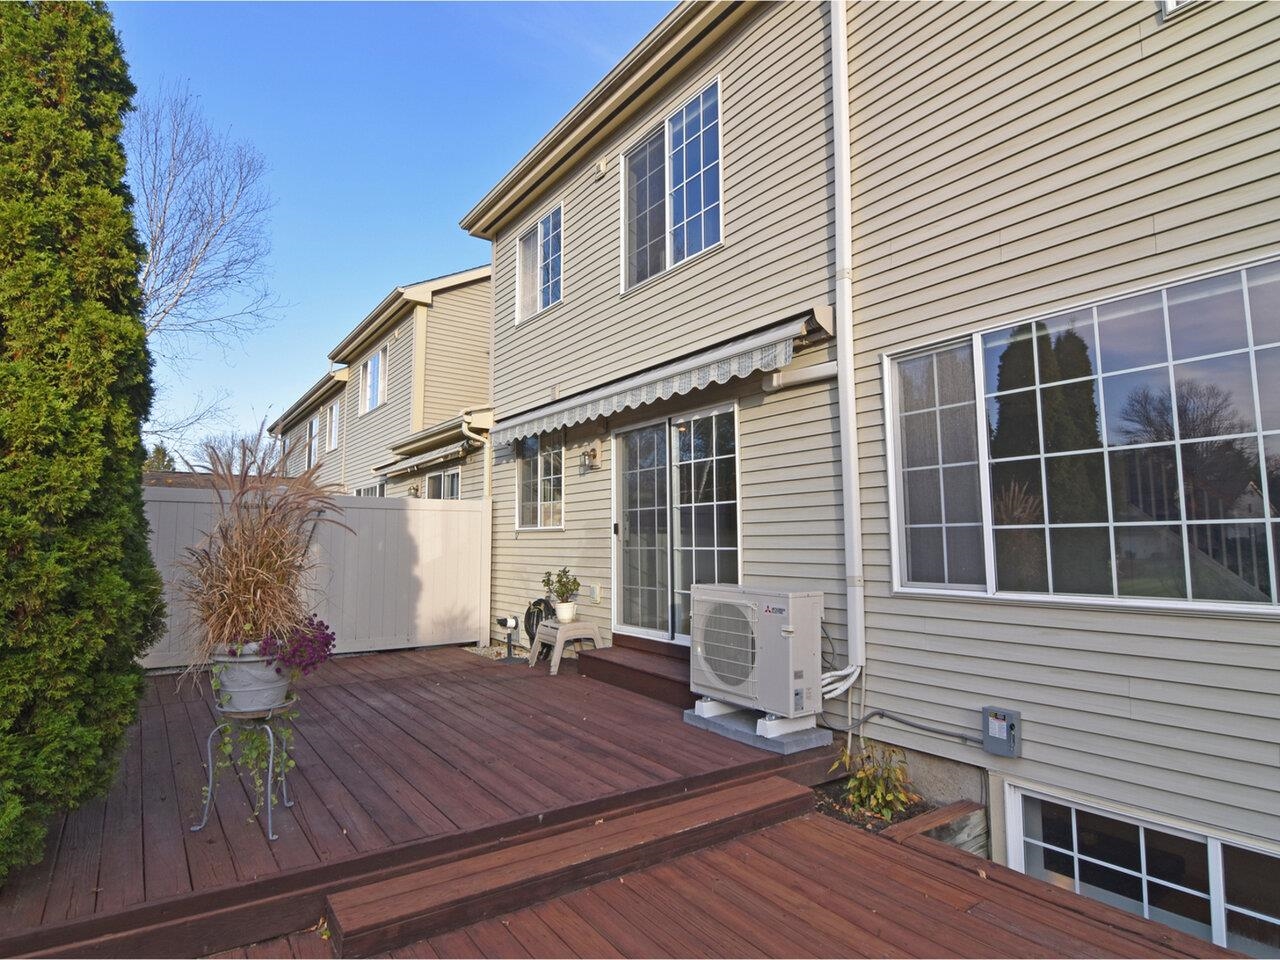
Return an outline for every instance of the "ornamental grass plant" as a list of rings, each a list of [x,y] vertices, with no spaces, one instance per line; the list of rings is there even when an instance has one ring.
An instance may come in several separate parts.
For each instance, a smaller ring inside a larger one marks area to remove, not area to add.
[[[236,654],[244,645],[274,638],[292,638],[296,631],[314,631],[314,624],[308,626],[309,605],[308,576],[316,564],[309,547],[317,525],[330,522],[349,530],[339,519],[342,511],[329,491],[317,483],[317,466],[292,477],[287,474],[287,450],[276,450],[261,427],[256,437],[241,439],[228,450],[212,444],[205,446],[203,472],[208,473],[220,504],[217,522],[200,547],[190,549],[183,565],[186,574],[182,589],[200,629],[192,670],[200,670],[220,649]]]

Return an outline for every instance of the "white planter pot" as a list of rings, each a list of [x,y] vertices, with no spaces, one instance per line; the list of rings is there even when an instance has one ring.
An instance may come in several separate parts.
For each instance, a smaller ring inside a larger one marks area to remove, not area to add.
[[[223,713],[261,713],[284,705],[288,698],[290,677],[287,671],[277,672],[275,666],[257,654],[257,644],[246,644],[236,656],[226,652],[214,654],[212,658],[219,683],[217,698]]]
[[[554,603],[557,621],[561,623],[569,623],[574,621],[576,617],[576,602],[572,602]]]

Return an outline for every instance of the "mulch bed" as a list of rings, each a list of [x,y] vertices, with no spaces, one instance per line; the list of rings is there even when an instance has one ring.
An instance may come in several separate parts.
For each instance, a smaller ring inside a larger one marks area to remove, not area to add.
[[[845,778],[831,783],[825,784],[816,788],[817,810],[822,814],[865,829],[870,832],[878,833],[891,825],[891,822],[859,809],[851,808],[844,803],[842,796]],[[924,800],[908,807],[904,813],[894,817],[892,823],[898,823],[936,808]]]

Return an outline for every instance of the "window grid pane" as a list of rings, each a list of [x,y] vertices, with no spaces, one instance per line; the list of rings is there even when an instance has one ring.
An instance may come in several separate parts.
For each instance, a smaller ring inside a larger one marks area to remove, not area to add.
[[[666,233],[664,140],[663,127],[659,127],[625,157],[627,205],[626,230],[627,286],[635,285],[666,268]]]
[[[976,508],[979,471],[971,346],[967,343],[899,361],[897,369],[903,536],[906,564],[904,581],[917,584],[948,585],[982,585],[986,579],[981,517]]]
[[[670,193],[672,217],[672,263],[678,263],[717,242],[720,236],[720,208],[719,115],[718,85],[714,83],[667,122],[670,147]]]
[[[990,508],[996,542],[996,590],[1275,604],[1275,543],[1267,524],[1280,514],[1264,445],[1270,410],[1280,409],[1280,380],[1270,374],[1270,353],[1255,348],[1255,331],[1273,338],[1274,280],[1266,267],[1232,272],[981,335],[991,489]],[[1043,548],[1043,575],[1028,563]]]

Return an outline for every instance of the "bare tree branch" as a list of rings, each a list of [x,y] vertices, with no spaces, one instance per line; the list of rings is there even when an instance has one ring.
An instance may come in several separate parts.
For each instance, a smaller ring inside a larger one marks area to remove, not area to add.
[[[214,343],[225,349],[273,321],[279,302],[267,284],[270,242],[267,228],[272,199],[267,187],[265,158],[252,146],[211,128],[201,111],[198,100],[185,85],[162,87],[154,97],[140,100],[126,130],[131,182],[137,202],[138,230],[149,251],[140,278],[145,303],[144,320],[152,352],[166,362],[177,365],[196,343]]]
[[[226,412],[226,404],[230,394],[223,389],[210,398],[197,392],[186,408],[177,412],[170,411],[162,393],[156,406],[166,408],[167,412],[154,415],[144,426],[142,433],[149,444],[162,443],[172,451],[195,451],[201,438],[197,436],[197,431],[207,432],[212,424],[226,426],[229,422]]]

